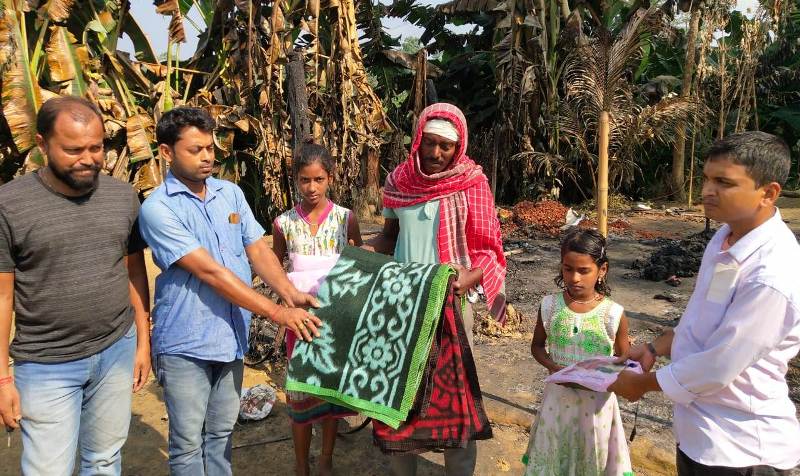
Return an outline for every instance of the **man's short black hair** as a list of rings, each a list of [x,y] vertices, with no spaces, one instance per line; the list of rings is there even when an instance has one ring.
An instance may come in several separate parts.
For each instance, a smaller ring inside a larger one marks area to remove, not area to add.
[[[195,127],[199,130],[206,133],[212,133],[215,127],[215,121],[206,110],[192,107],[176,107],[162,115],[156,127],[156,137],[158,144],[165,144],[171,147],[180,139],[180,134],[182,130],[188,127]]]
[[[36,124],[37,133],[47,140],[53,133],[54,126],[58,116],[61,112],[69,113],[73,119],[87,125],[96,117],[103,126],[103,117],[96,105],[90,101],[81,97],[71,96],[60,96],[48,100],[44,102],[37,115]]]
[[[770,183],[775,182],[783,186],[788,178],[791,165],[790,149],[781,138],[764,132],[756,131],[748,131],[727,136],[714,142],[707,154],[707,160],[728,159],[735,164],[745,167],[749,175],[755,182],[757,187],[761,187]]]

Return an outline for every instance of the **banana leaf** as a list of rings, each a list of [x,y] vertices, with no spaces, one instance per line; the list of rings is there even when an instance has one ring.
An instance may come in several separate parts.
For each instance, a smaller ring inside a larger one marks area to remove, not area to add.
[[[27,40],[21,31],[16,11],[7,8],[0,22],[0,31],[7,32],[10,41],[14,45],[12,54],[8,58],[10,62],[3,74],[2,89],[2,104],[3,114],[9,126],[14,144],[18,152],[22,153],[32,148],[35,144],[36,129],[35,131],[36,115],[42,103],[42,95],[34,73],[31,69],[27,46]]]
[[[50,40],[45,50],[51,80],[58,82],[70,82],[70,91],[73,96],[84,96],[88,88],[83,73],[89,60],[85,46],[77,44],[75,37],[64,27],[54,26],[50,28]]]

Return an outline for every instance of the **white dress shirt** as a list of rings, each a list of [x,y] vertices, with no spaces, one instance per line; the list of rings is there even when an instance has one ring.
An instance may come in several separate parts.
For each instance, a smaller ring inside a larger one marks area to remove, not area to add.
[[[657,371],[657,379],[665,395],[674,402],[674,433],[680,448],[691,459],[705,465],[739,467],[766,465],[787,470],[800,464],[800,428],[785,378],[789,362],[800,349],[800,246],[791,230],[783,223],[778,210],[772,218],[740,239],[726,251],[722,247],[731,231],[727,224],[722,226],[706,247],[695,288],[675,333],[671,351],[671,363]]]

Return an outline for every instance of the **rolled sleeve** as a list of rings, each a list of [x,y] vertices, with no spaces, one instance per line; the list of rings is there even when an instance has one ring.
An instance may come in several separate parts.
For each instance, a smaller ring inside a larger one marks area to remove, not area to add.
[[[238,212],[240,216],[242,227],[242,235],[243,245],[246,247],[262,238],[265,234],[265,229],[259,224],[247,202],[241,189],[237,186],[235,186]]]
[[[765,356],[783,340],[792,327],[789,300],[783,293],[766,284],[755,282],[744,284],[727,309],[721,323],[708,337],[703,351],[689,355],[668,365],[657,372],[657,379],[664,393],[676,403],[688,404],[700,397],[711,395],[730,385],[742,372]]]
[[[139,229],[142,236],[151,249],[154,259],[161,269],[165,270],[177,261],[191,252],[203,246],[180,220],[174,212],[165,204],[161,202],[145,202],[141,209],[139,220]]]
[[[678,381],[673,373],[672,365],[668,365],[656,371],[656,378],[664,394],[673,402],[684,405],[689,405],[697,396],[682,386]]]

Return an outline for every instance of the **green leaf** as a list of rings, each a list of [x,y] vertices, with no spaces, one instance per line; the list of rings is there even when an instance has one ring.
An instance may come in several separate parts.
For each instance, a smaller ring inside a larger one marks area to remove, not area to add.
[[[785,107],[772,112],[769,116],[783,121],[787,123],[790,127],[796,131],[800,132],[800,111],[794,108],[789,107]]]
[[[158,57],[147,36],[128,10],[123,23],[122,31],[129,36],[134,46],[135,54],[136,60],[153,63],[159,63]]]
[[[102,33],[106,34],[107,32],[100,21],[96,19],[91,21],[86,24],[86,30],[94,31],[98,33]]]
[[[634,82],[638,82],[641,77],[648,68],[650,60],[650,56],[652,49],[651,43],[645,43],[642,48],[642,57],[639,64],[634,76]]]

